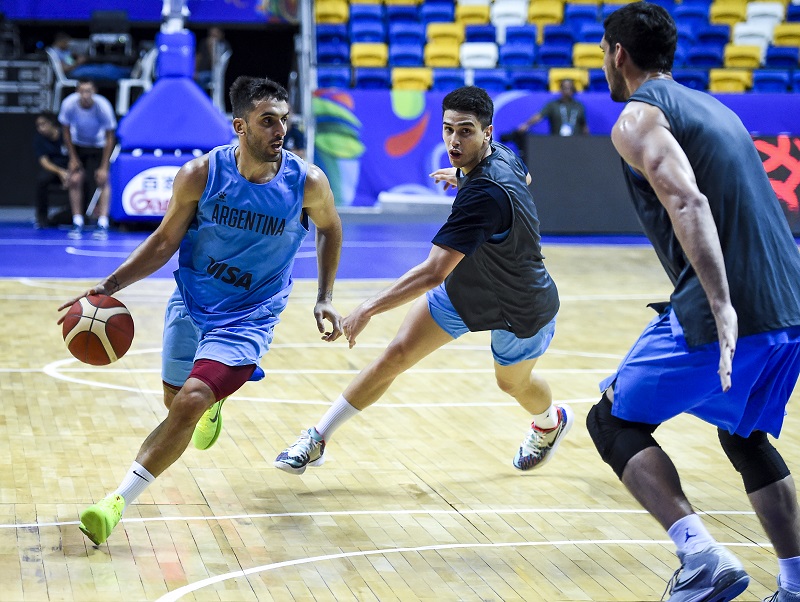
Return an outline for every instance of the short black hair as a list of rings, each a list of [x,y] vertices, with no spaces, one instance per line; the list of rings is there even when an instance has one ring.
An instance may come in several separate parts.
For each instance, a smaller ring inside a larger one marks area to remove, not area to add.
[[[636,66],[645,71],[669,72],[672,68],[677,41],[677,31],[675,23],[668,11],[658,5],[643,1],[628,4],[610,14],[604,21],[605,38],[611,50],[619,43],[627,52]]]
[[[484,89],[476,86],[464,86],[452,91],[446,95],[442,102],[442,113],[448,110],[474,114],[483,129],[492,124],[493,114],[494,108],[492,99]]]
[[[41,112],[36,115],[36,119],[43,118],[50,122],[53,126],[60,127],[60,124],[58,120],[57,116],[54,112],[45,110]]]
[[[258,78],[247,76],[239,76],[230,87],[230,97],[233,117],[243,119],[256,102],[267,98],[288,102],[288,94],[285,88],[279,84],[267,78]]]

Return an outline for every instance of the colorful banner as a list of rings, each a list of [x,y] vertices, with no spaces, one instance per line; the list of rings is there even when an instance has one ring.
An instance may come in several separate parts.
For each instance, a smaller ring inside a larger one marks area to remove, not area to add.
[[[796,233],[800,231],[800,136],[781,135],[776,137],[768,137],[758,136],[754,137],[754,141],[772,185],[781,204],[792,231]]]

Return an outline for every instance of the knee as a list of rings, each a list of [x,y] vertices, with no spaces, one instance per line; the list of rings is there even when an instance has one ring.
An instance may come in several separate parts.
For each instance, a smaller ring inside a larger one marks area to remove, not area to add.
[[[78,186],[82,185],[83,181],[83,172],[79,170],[70,173],[69,178],[69,186]]]
[[[515,398],[519,397],[524,391],[529,383],[529,379],[523,382],[512,380],[498,374],[496,374],[496,384],[501,391]]]
[[[389,345],[377,361],[381,370],[390,373],[398,374],[410,367],[413,363],[409,344],[405,341],[401,339],[395,339]]]
[[[174,397],[169,405],[169,413],[177,419],[183,422],[196,423],[207,409],[215,402],[214,395],[208,387],[193,386],[187,383]]]
[[[724,452],[736,470],[740,473],[747,493],[750,494],[789,476],[790,472],[783,458],[769,441],[766,434],[761,431],[755,431],[747,438],[741,437],[718,428],[718,436]]]
[[[648,425],[630,422],[616,417],[612,414],[612,404],[605,392],[602,399],[590,409],[586,419],[587,429],[594,444],[603,461],[610,465],[617,476],[621,478],[626,465],[635,455],[649,447],[658,446],[652,434],[657,425]]]

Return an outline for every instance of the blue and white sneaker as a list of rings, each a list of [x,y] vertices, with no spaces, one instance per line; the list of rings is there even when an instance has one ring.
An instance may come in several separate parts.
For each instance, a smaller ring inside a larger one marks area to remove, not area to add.
[[[774,594],[763,600],[763,602],[800,602],[800,593],[793,593],[781,587],[780,580],[780,575],[777,579],[778,585],[778,590]]]
[[[542,467],[552,458],[559,444],[570,430],[574,421],[574,413],[568,405],[555,405],[559,418],[559,422],[556,427],[546,430],[538,428],[533,422],[529,431],[522,443],[513,461],[514,468],[525,471]]]
[[[319,466],[323,464],[325,460],[324,454],[325,446],[325,442],[319,435],[315,429],[312,427],[302,433],[298,440],[292,445],[279,454],[273,464],[275,467],[290,473],[299,475],[304,473],[308,465],[313,466]]]
[[[727,602],[735,598],[748,588],[749,578],[738,559],[724,547],[716,543],[710,545],[703,550],[692,554],[683,554],[679,552],[678,556],[681,561],[681,566],[673,575],[668,583],[664,594],[670,593],[667,602]]]

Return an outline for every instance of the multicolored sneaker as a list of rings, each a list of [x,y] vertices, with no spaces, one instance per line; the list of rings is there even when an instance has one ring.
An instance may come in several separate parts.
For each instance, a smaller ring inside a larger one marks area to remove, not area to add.
[[[194,447],[201,450],[209,449],[217,440],[221,432],[222,426],[222,418],[221,414],[222,406],[227,397],[213,404],[202,416],[196,425],[193,433],[192,440]]]
[[[292,445],[279,454],[279,455],[273,463],[275,467],[290,473],[299,475],[304,473],[308,465],[313,466],[319,466],[323,464],[325,460],[324,454],[325,446],[325,442],[313,427],[302,433],[298,440]]]
[[[800,593],[793,593],[781,587],[780,576],[777,577],[778,586],[778,590],[772,595],[764,599],[763,602],[800,602]]]
[[[574,413],[568,405],[555,405],[558,412],[559,421],[556,427],[546,430],[538,428],[532,423],[528,434],[522,443],[513,462],[515,468],[525,471],[542,467],[552,458],[559,444],[569,431],[574,421]]]
[[[747,589],[749,582],[749,578],[738,559],[724,547],[715,543],[698,552],[691,554],[678,553],[681,564],[668,583],[664,595],[669,594],[668,602],[729,602]]]
[[[125,507],[124,498],[118,494],[110,494],[97,503],[87,508],[81,513],[79,529],[95,544],[99,545],[105,542],[112,531],[119,522]]]

